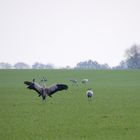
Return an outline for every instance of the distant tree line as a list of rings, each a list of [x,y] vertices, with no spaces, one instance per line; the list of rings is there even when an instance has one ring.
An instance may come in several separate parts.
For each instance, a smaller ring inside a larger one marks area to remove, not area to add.
[[[125,59],[121,61],[119,65],[111,68],[108,64],[100,64],[96,61],[89,60],[77,63],[77,65],[73,68],[76,69],[97,69],[95,70],[104,69],[140,69],[140,45],[134,45],[132,46],[128,49],[125,51]],[[23,62],[19,62],[14,65],[12,65],[8,63],[2,63],[4,62],[0,63],[0,69],[55,69],[54,65],[52,64],[44,64],[36,62],[37,63],[35,63],[31,66],[30,66],[27,64]],[[66,66],[65,69],[71,69],[71,67],[70,66]]]
[[[111,68],[108,64],[99,64],[98,62],[90,60],[82,62],[79,62],[76,66],[75,68],[80,69],[140,69],[140,45],[134,45],[132,46],[128,49],[125,51],[125,59],[120,62],[119,65]]]
[[[19,62],[17,63],[13,65],[12,65],[8,63],[0,63],[0,69],[54,69],[54,65],[52,64],[44,64],[36,62],[37,63],[35,63],[31,66],[23,62]]]
[[[107,64],[100,64],[96,61],[88,60],[89,61],[80,62],[76,65],[75,69],[98,69],[96,70],[103,69],[110,69],[109,65]]]

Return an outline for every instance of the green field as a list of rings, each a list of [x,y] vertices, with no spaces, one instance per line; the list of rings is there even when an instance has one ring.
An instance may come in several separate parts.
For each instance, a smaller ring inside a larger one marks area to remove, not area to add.
[[[106,71],[84,70],[0,70],[0,140],[139,140],[140,138],[140,70],[120,71],[112,71],[110,70]],[[66,83],[70,88],[66,91],[62,91],[53,95],[53,98],[47,98],[46,102],[42,102],[41,98],[39,98],[35,92],[27,89],[23,83],[26,79],[30,81],[34,78],[38,80],[45,75],[48,79],[47,85],[55,83]],[[91,101],[88,101],[85,94],[87,88],[92,88],[94,91],[94,96]],[[69,79],[78,79],[78,85],[72,85],[69,81]],[[89,79],[89,83],[85,85],[82,84],[81,81],[84,77]]]

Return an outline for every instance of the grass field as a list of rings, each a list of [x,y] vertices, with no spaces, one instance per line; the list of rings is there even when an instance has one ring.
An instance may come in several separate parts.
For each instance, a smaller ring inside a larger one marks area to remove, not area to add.
[[[0,140],[139,140],[140,138],[140,70],[120,71],[106,71],[84,70],[0,70]],[[47,98],[46,102],[42,102],[42,100],[38,97],[36,93],[25,88],[23,83],[25,79],[31,81],[33,77],[38,80],[45,75],[48,79],[47,85],[55,83],[66,83],[70,88],[66,91],[62,91],[53,95],[53,98]],[[89,102],[85,96],[86,88],[93,88],[94,92],[94,98]],[[78,80],[78,85],[72,85],[68,80],[74,78]],[[88,78],[90,82],[86,85],[82,85],[80,81],[84,78]]]

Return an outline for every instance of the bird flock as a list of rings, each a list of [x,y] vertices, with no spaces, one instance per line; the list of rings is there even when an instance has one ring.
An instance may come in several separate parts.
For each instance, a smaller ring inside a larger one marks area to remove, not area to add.
[[[63,90],[67,90],[69,88],[67,84],[59,83],[48,86],[46,86],[46,82],[48,82],[48,78],[44,77],[37,83],[34,77],[33,79],[30,83],[30,81],[24,81],[25,86],[26,84],[27,89],[29,89],[35,91],[38,95],[38,97],[42,97],[42,100],[45,100],[47,96],[48,97],[52,97],[52,95],[58,92]],[[86,92],[86,96],[88,99],[92,99],[91,98],[93,95],[93,90],[90,88],[88,88]],[[73,84],[78,85],[78,81],[75,79],[71,79],[69,80],[73,85],[75,85]],[[88,79],[83,79],[82,78],[81,83],[86,85],[89,81]]]

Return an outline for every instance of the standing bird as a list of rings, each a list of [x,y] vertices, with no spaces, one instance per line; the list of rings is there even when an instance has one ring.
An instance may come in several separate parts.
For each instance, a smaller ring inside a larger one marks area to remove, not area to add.
[[[84,84],[88,83],[89,80],[88,79],[84,79],[80,82],[82,82],[82,84]]]
[[[90,99],[93,95],[93,91],[90,89],[89,88],[86,92],[86,96]]]
[[[74,84],[77,84],[77,80],[75,79],[70,79],[69,81]]]
[[[25,86],[26,84],[28,89],[34,90],[38,93],[39,97],[41,96],[44,101],[46,98],[46,96],[52,97],[52,93],[53,94],[59,91],[63,90],[67,90],[68,88],[68,86],[64,84],[55,84],[49,87],[45,87],[45,85],[42,86],[34,81],[36,80],[34,78],[33,81],[34,82],[24,81]]]
[[[48,81],[48,79],[47,78],[43,76],[44,77],[40,80],[40,84],[41,82],[45,82],[44,83]]]

